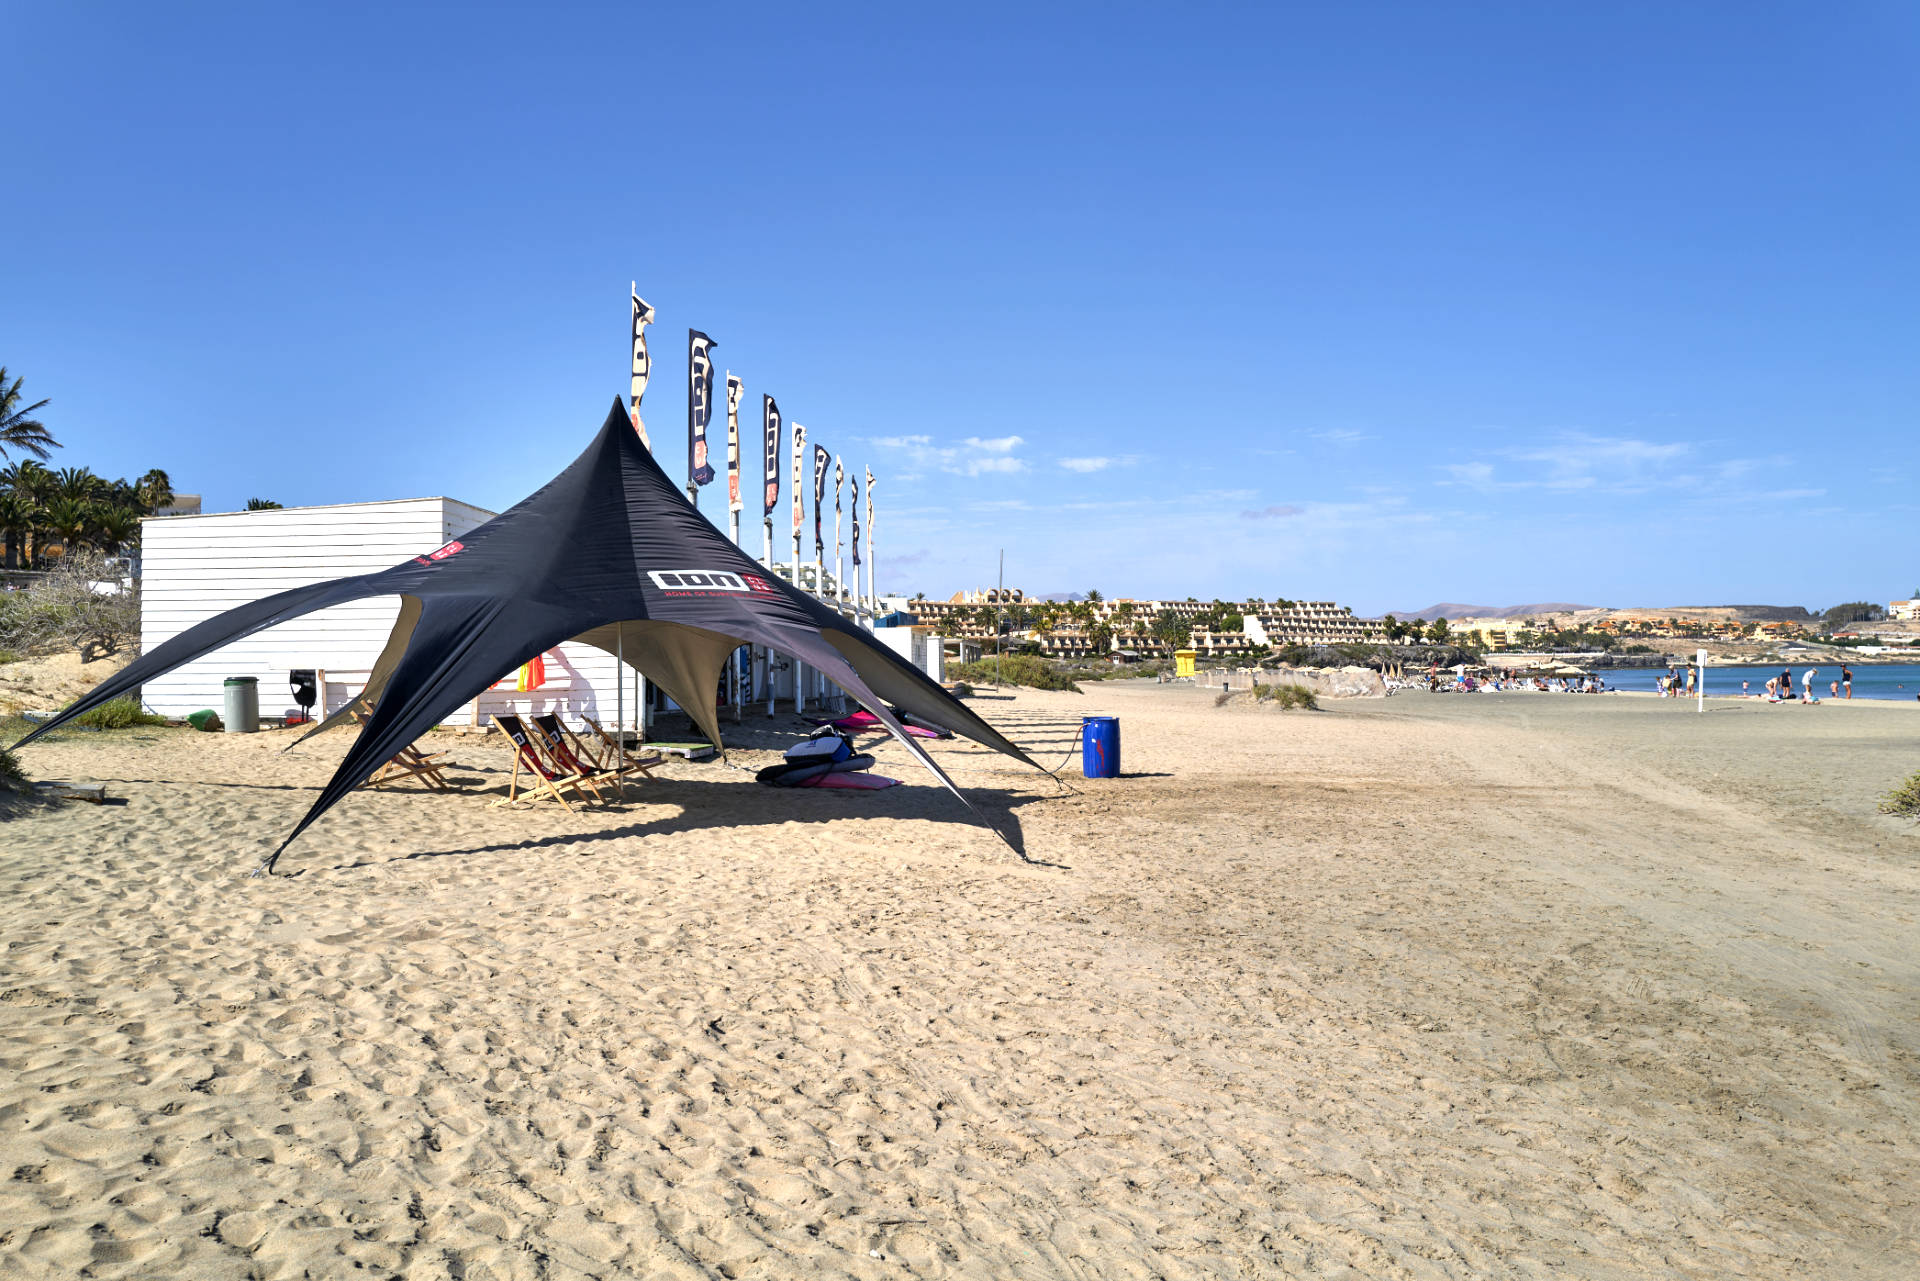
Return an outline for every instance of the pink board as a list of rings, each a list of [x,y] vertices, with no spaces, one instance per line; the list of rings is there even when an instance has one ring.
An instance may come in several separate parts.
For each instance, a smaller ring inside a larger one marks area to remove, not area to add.
[[[875,790],[898,785],[899,780],[866,773],[839,772],[823,774],[797,782],[792,786],[855,790]]]

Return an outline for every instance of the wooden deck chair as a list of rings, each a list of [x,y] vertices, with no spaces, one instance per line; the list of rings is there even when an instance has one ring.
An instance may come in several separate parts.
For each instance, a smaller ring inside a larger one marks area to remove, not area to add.
[[[589,758],[583,758],[569,741],[572,737],[556,713],[527,717],[539,737],[541,748],[554,766],[576,777],[581,785],[593,793],[596,799],[604,799],[599,787],[619,782],[618,772],[611,770],[602,770]]]
[[[520,780],[523,769],[529,777],[528,793],[555,800],[571,813],[573,808],[564,794],[569,791],[584,803],[587,798],[581,791],[582,777],[571,772],[556,768],[543,759],[537,736],[527,728],[516,714],[494,714],[494,723],[514,746],[514,767],[507,797],[491,802],[495,805],[511,805],[521,800]]]
[[[410,778],[417,778],[431,790],[450,791],[455,790],[442,773],[445,766],[438,763],[447,753],[423,753],[410,744],[403,748],[390,760],[381,766],[361,786],[365,788],[378,788]],[[365,726],[370,718],[365,711],[355,708],[351,714],[356,723]]]
[[[623,774],[639,773],[650,780],[653,769],[664,763],[667,757],[657,751],[644,755],[626,754],[624,768],[620,764],[620,746],[592,716],[582,713],[581,718],[593,731],[603,745],[597,752],[590,750],[584,742],[578,742],[583,758],[591,761],[604,772]]]

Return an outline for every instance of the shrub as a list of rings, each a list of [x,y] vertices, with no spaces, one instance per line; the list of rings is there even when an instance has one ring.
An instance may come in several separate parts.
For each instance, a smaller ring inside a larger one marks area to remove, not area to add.
[[[972,696],[973,690],[971,686],[965,681],[958,681],[954,683],[952,693],[957,698],[964,698]]]
[[[146,711],[135,697],[125,696],[112,700],[84,713],[75,720],[77,724],[103,730],[121,729],[144,725],[163,725],[167,723],[166,718]]]
[[[1882,801],[1879,808],[1882,813],[1905,817],[1920,817],[1920,773],[1915,773],[1891,791]]]
[[[0,746],[0,793],[31,794],[31,786],[17,759],[10,750]]]
[[[0,647],[30,655],[66,650],[76,651],[84,662],[117,652],[123,646],[137,643],[140,625],[140,607],[137,589],[120,589],[120,574],[96,552],[78,552],[71,556],[63,556],[51,572],[24,590],[0,595]],[[114,591],[96,590],[96,584],[112,584]]]
[[[1313,691],[1303,686],[1292,684],[1258,685],[1253,692],[1257,701],[1274,703],[1282,709],[1304,708],[1310,710],[1318,710],[1317,699]]]
[[[974,685],[995,683],[997,675],[998,682],[1046,690],[1080,691],[1074,681],[1046,659],[1028,655],[1013,654],[999,659],[985,658],[973,663],[959,665],[950,671],[951,677]]]

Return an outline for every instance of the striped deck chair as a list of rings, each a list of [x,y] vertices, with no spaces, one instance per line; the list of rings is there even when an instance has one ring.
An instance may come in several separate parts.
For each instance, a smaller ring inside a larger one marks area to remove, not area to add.
[[[663,753],[653,752],[645,755],[627,754],[623,768],[620,764],[620,747],[595,718],[582,713],[581,718],[593,731],[603,746],[596,752],[588,750],[584,742],[579,742],[582,756],[604,772],[624,774],[638,773],[647,778],[652,778],[653,769],[664,763],[666,759]]]
[[[423,753],[410,744],[401,750],[390,760],[381,766],[360,786],[364,788],[378,788],[410,778],[418,779],[431,790],[450,791],[454,790],[441,771],[446,767],[438,763],[447,753]],[[370,718],[364,710],[354,709],[351,714],[358,724],[365,726]]]
[[[512,805],[522,800],[520,782],[523,769],[529,777],[528,795],[555,800],[571,813],[574,808],[565,795],[569,792],[584,803],[589,798],[582,792],[583,776],[552,761],[542,753],[543,737],[528,728],[516,714],[494,714],[493,722],[514,746],[514,767],[507,796],[491,803],[495,805]],[[593,799],[599,799],[599,791],[593,790]]]
[[[613,770],[603,769],[589,757],[576,749],[577,740],[554,712],[528,718],[539,737],[543,751],[554,765],[576,776],[583,787],[593,792],[596,799],[603,799],[600,786],[619,783],[619,774]]]

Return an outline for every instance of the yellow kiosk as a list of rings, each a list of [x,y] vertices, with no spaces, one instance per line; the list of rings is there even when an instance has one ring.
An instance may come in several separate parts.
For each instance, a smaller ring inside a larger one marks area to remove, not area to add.
[[[1192,678],[1196,676],[1196,667],[1197,651],[1192,649],[1178,649],[1174,653],[1176,665],[1175,678]]]

